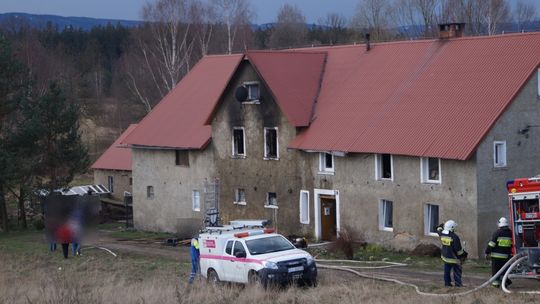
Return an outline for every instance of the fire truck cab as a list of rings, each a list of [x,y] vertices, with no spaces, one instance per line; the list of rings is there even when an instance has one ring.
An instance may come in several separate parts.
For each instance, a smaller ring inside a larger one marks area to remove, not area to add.
[[[264,286],[271,283],[284,284],[295,282],[301,282],[312,286],[316,285],[317,269],[314,259],[308,252],[298,249],[287,239],[270,228],[264,228],[266,221],[250,220],[246,221],[231,221],[230,225],[218,227],[208,227],[199,235],[201,275],[211,282],[224,281],[242,283],[259,283]]]
[[[510,226],[513,232],[513,254],[526,253],[528,256],[528,266],[533,270],[531,274],[540,275],[540,187],[540,176],[530,178],[521,178],[513,180],[507,182],[507,187],[509,198]]]

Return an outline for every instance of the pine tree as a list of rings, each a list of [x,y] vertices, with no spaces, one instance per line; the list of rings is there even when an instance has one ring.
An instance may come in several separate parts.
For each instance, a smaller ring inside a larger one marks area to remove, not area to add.
[[[9,44],[1,32],[0,35],[0,217],[2,230],[7,231],[8,227],[7,208],[5,198],[5,193],[8,184],[11,180],[17,163],[13,158],[15,155],[9,151],[10,146],[8,142],[8,137],[13,129],[13,122],[12,118],[16,116],[19,102],[24,94],[25,89],[27,85],[27,71],[23,64],[16,60],[13,55]]]

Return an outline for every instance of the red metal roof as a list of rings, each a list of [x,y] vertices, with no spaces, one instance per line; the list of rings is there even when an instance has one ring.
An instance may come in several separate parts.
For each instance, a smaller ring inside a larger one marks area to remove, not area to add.
[[[399,42],[375,44],[369,52],[362,46],[338,47],[317,49],[329,51],[321,90],[312,124],[289,144],[289,148],[309,150],[399,154],[403,155],[435,157],[464,160],[470,156],[495,122],[539,65],[540,61],[540,33],[480,37],[467,37],[458,39]]]
[[[132,171],[132,156],[131,149],[126,148],[120,146],[120,143],[134,130],[137,125],[135,124],[131,124],[115,141],[94,163],[91,168],[94,169],[117,170]]]
[[[193,68],[161,102],[140,122],[138,126],[121,144],[136,146],[145,146],[166,148],[201,149],[207,145],[211,137],[211,126],[205,124],[208,117],[213,110],[233,74],[244,55],[230,55],[226,56],[204,56]]]
[[[247,57],[268,86],[274,98],[291,125],[298,127],[309,126],[313,111],[313,107],[318,94],[323,74],[326,52],[321,53],[309,52],[248,52]]]
[[[268,52],[251,52],[246,55],[267,84],[284,114],[293,126],[305,126],[313,118],[313,122],[287,146],[294,149],[370,153],[386,153],[403,155],[436,157],[463,160],[468,158],[540,63],[540,33],[531,33],[478,37],[469,37],[441,40],[409,41],[373,44],[369,52],[363,45]],[[244,55],[205,56],[139,125],[123,143],[135,146],[147,146],[171,148],[201,149],[211,140],[211,128],[207,123],[221,95]],[[321,73],[323,82],[318,90]],[[304,55],[312,51],[314,56]]]

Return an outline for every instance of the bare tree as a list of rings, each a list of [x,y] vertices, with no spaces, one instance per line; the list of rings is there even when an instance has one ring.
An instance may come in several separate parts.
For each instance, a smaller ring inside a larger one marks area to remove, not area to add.
[[[191,4],[190,10],[190,20],[192,28],[194,38],[198,45],[201,57],[207,55],[209,50],[209,46],[214,33],[214,23],[216,19],[216,12],[212,6],[200,1],[196,1]]]
[[[513,15],[514,19],[518,26],[518,31],[524,31],[528,24],[536,18],[536,9],[534,5],[527,1],[521,0],[517,0],[516,6]]]
[[[373,39],[376,40],[383,40],[388,38],[388,30],[392,25],[392,15],[393,15],[391,2],[388,0],[361,0],[358,5],[356,14],[353,18],[353,26],[362,30],[366,30],[370,32]]]
[[[347,19],[343,15],[336,13],[328,13],[325,18],[320,18],[318,22],[321,25],[325,27],[325,33],[327,34],[328,42],[331,44],[333,44],[347,41],[348,37],[347,23],[348,23]]]
[[[496,33],[498,25],[503,22],[508,21],[510,16],[510,11],[509,6],[506,0],[488,0],[483,2],[482,10],[482,14],[484,17],[484,23],[488,35],[493,35]]]
[[[219,21],[225,25],[227,36],[227,51],[230,55],[233,51],[238,31],[250,25],[253,14],[248,2],[245,0],[213,0],[219,14]],[[244,48],[246,48],[245,41],[243,41]]]
[[[147,111],[150,111],[154,103],[166,95],[190,69],[195,39],[192,34],[192,8],[199,1],[195,0],[159,0],[144,5],[141,15],[145,23],[134,32],[136,46],[135,51],[126,63],[126,84],[134,97],[144,105]]]
[[[306,19],[298,7],[288,4],[284,4],[280,9],[278,13],[277,20],[274,30],[270,36],[268,45],[273,48],[286,47],[295,47],[304,45],[306,42],[307,27],[306,29]]]
[[[424,36],[429,36],[433,34],[436,25],[437,17],[437,9],[440,3],[440,0],[412,0],[411,3],[421,17],[424,28]]]

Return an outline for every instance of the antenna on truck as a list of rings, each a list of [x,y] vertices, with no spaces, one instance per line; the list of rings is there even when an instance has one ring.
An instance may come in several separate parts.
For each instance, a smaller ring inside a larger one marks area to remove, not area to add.
[[[218,178],[214,178],[214,179],[210,181],[205,178],[204,185],[204,190],[205,198],[204,196],[205,208],[205,214],[204,223],[206,227],[215,227],[220,226],[221,222],[219,215],[219,208],[220,186],[220,182]]]

